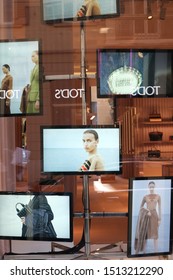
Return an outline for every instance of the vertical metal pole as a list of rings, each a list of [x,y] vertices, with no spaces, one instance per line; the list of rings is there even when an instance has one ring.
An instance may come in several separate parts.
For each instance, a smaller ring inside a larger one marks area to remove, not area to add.
[[[84,206],[84,226],[85,244],[85,253],[87,257],[89,257],[91,249],[90,251],[90,211],[89,194],[89,180],[88,175],[84,175],[83,178],[83,192],[84,202],[83,200]]]
[[[80,28],[81,42],[81,71],[82,89],[83,89],[82,94],[82,124],[85,125],[87,124],[86,109],[86,73],[85,56],[85,31],[84,24],[83,20],[80,24]]]
[[[83,178],[83,192],[84,202],[83,200],[84,206],[84,225],[85,245],[85,253],[88,258],[90,254],[90,212],[89,193],[89,179],[88,175],[84,175]],[[82,124],[85,125],[87,124],[86,109],[86,74],[85,55],[85,35],[84,22],[82,21],[80,26],[81,38],[81,71],[82,87],[83,91],[82,98]]]

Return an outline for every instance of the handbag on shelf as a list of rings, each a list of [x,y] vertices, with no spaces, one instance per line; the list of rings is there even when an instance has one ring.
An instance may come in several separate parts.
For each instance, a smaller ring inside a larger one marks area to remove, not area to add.
[[[156,150],[152,149],[150,150],[148,150],[148,158],[160,158],[160,153],[161,155],[160,150],[154,149]]]
[[[153,113],[149,114],[149,121],[152,122],[158,122],[162,121],[161,114],[156,111],[157,112],[153,111]]]
[[[152,131],[154,132],[149,132],[149,137],[150,141],[162,141],[162,139],[163,133],[158,131]]]

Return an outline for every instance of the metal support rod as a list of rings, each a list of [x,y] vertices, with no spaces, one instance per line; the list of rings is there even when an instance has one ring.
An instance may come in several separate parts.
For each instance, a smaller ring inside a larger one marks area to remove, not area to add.
[[[111,217],[109,218],[114,217],[128,217],[128,213],[126,212],[90,212],[90,218],[99,217],[104,217],[102,218],[107,217]]]
[[[65,75],[47,75],[44,77],[45,81],[63,80],[81,79],[81,74],[67,74]],[[86,73],[86,78],[93,79],[97,78],[96,77],[96,74],[92,74]]]
[[[90,210],[89,193],[89,179],[88,175],[84,175],[83,178],[83,196],[84,202],[83,200],[84,206],[84,225],[85,243],[85,253],[87,257],[89,256],[91,251],[90,244]]]
[[[90,218],[99,217],[103,217],[101,218],[108,217],[128,217],[128,212],[106,212],[102,211],[104,212],[90,212]],[[86,215],[82,212],[75,212],[74,214],[73,212],[73,217],[76,218],[84,218],[85,216]]]
[[[83,91],[82,96],[82,124],[85,125],[87,124],[86,109],[86,71],[85,54],[85,33],[84,22],[82,21],[80,25],[81,44],[81,71],[82,87]]]
[[[84,206],[84,225],[85,245],[85,253],[87,257],[89,256],[91,251],[90,246],[90,212],[89,193],[89,179],[88,175],[84,175],[83,178],[83,192],[84,202],[83,200]],[[87,124],[86,107],[86,72],[85,53],[85,32],[84,23],[82,20],[80,24],[81,44],[81,71],[82,87],[83,91],[82,98],[82,124],[85,125]]]

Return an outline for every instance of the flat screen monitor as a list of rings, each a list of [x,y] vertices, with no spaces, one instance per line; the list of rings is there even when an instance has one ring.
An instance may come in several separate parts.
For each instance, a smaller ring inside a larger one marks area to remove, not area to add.
[[[131,257],[147,256],[152,255],[167,255],[171,253],[171,237],[172,203],[171,193],[172,185],[172,177],[140,177],[136,178],[131,178],[129,181],[129,206],[128,213],[129,211],[128,228],[128,256]]]
[[[97,93],[98,97],[103,98],[107,98],[111,96],[122,97],[141,97],[146,98],[150,97],[154,98],[167,97],[173,97],[173,50],[145,49],[98,49],[97,52]]]
[[[0,117],[12,116],[35,115],[40,115],[42,112],[41,85],[41,66],[40,43],[38,40],[17,40],[13,41],[0,41],[0,65],[1,69],[0,74]]]
[[[92,19],[107,18],[114,17],[119,15],[119,0],[77,0],[73,1],[69,0],[43,0],[43,20],[48,23],[51,23],[65,21],[80,21]]]
[[[57,241],[73,241],[73,231],[72,226],[73,222],[72,195],[71,193],[29,193],[7,192],[0,192],[0,238],[12,240],[12,239],[23,240]]]
[[[120,128],[117,126],[91,126],[93,127],[86,126],[79,126],[73,127],[63,126],[61,127],[41,126],[41,150],[42,172],[52,174],[72,174],[76,175],[87,174],[121,173],[120,158],[121,154],[120,149],[121,149],[120,138]]]

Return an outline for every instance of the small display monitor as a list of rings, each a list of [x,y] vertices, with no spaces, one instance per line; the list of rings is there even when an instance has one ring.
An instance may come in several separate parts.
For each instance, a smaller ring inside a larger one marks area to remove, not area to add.
[[[42,106],[41,83],[41,59],[40,42],[37,40],[13,40],[11,41],[0,41],[0,65],[1,69],[0,74],[0,117],[18,116],[29,115],[40,115],[42,112]]]
[[[42,172],[52,174],[73,174],[77,175],[86,174],[121,173],[121,164],[120,160],[121,156],[121,151],[120,130],[119,126],[77,126],[73,127],[65,126],[41,126],[41,152]]]
[[[166,49],[163,50],[159,49],[97,49],[97,93],[98,97],[103,98],[108,98],[113,96],[120,97],[132,97],[130,98],[139,97],[148,98],[173,97],[173,51]]]
[[[43,0],[43,20],[48,23],[52,23],[64,21],[80,21],[92,19],[93,20],[103,18],[107,18],[114,17],[119,15],[119,0],[77,0],[73,1],[69,0]]]
[[[51,241],[73,241],[73,227],[72,229],[73,221],[72,194],[70,193],[29,193],[7,192],[0,192],[0,239],[19,240],[28,240]]]
[[[128,239],[128,257],[136,257],[154,255],[167,255],[171,253],[171,234],[172,206],[172,200],[171,196],[172,188],[172,177],[138,177],[129,179],[129,200]]]

